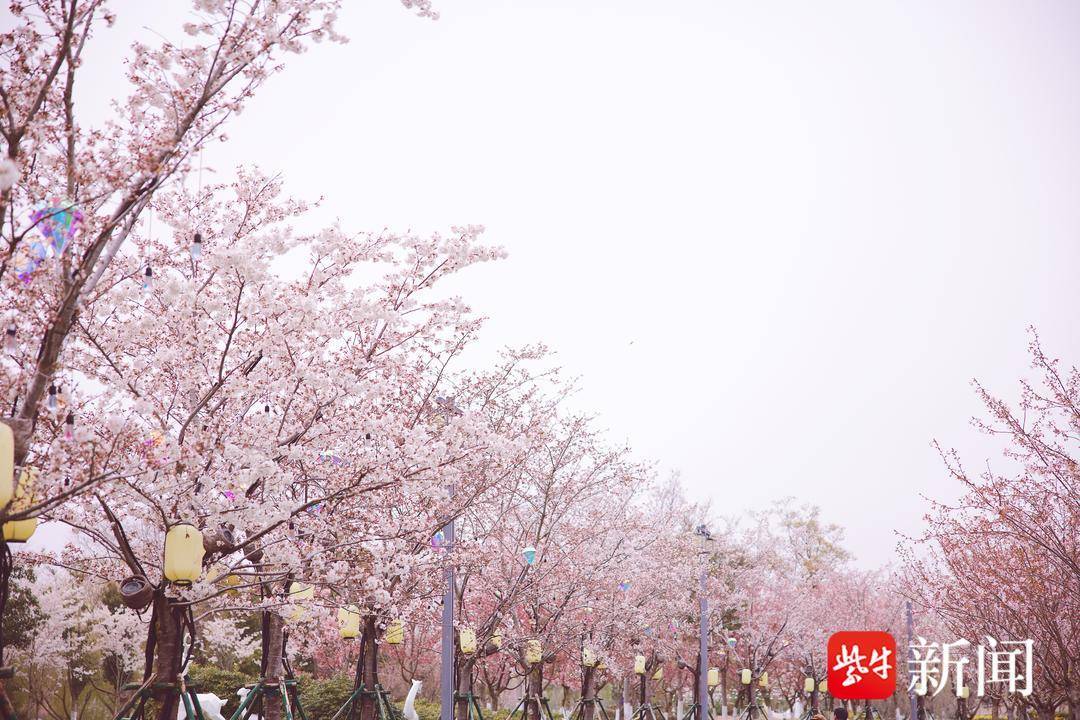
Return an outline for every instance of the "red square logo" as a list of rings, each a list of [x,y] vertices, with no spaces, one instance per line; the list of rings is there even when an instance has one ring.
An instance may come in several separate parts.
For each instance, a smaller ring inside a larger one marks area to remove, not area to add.
[[[847,700],[875,700],[886,699],[894,694],[896,687],[896,642],[889,633],[877,631],[840,631],[829,637],[827,648],[828,692],[836,698]]]

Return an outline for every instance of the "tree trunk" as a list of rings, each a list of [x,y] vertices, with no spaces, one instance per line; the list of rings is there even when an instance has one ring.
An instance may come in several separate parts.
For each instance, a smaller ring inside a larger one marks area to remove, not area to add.
[[[525,715],[524,720],[542,720],[542,713],[540,704],[543,691],[543,662],[535,664],[531,667],[527,676],[526,687]]]
[[[756,716],[757,710],[756,705],[755,686],[753,682],[751,682],[747,687],[747,697],[748,719],[753,720]]]
[[[164,593],[158,592],[153,601],[156,620],[156,636],[155,659],[156,684],[167,684],[171,687],[154,690],[153,696],[158,705],[157,720],[176,720],[179,701],[178,682],[182,667],[182,630],[180,620],[180,609],[172,605]]]
[[[581,690],[582,714],[582,720],[593,720],[594,716],[596,691],[596,669],[593,667],[583,667],[583,672]]]
[[[815,682],[815,687],[810,694],[810,706],[813,714],[816,714],[820,712],[820,696]]]
[[[0,717],[4,720],[17,720],[17,715],[11,703],[6,691],[5,681],[0,678]]]
[[[469,714],[469,697],[472,693],[473,687],[473,670],[475,661],[472,657],[466,658],[458,654],[455,679],[457,696],[454,702],[455,709],[454,714],[455,720],[468,720]]]
[[[379,684],[379,645],[375,637],[378,632],[375,615],[366,615],[364,619],[364,642],[361,648],[361,680],[363,681],[365,690],[375,690],[375,685]],[[360,720],[376,720],[380,711],[376,704],[374,695],[363,695],[360,702]]]
[[[262,707],[262,717],[266,720],[281,720],[284,713],[282,695],[285,691],[283,672],[284,660],[283,656],[284,624],[283,618],[275,612],[270,612],[268,616],[267,631],[264,646],[266,654],[263,673],[264,693]]]

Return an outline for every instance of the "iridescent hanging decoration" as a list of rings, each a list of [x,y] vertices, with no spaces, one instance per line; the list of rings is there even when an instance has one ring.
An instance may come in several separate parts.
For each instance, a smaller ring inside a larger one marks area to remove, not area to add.
[[[443,530],[438,530],[432,538],[431,543],[432,548],[439,550],[444,549],[446,542],[446,537]]]
[[[630,582],[628,581],[624,581],[619,584],[619,589],[625,592],[626,591],[630,588]]]
[[[45,242],[34,241],[21,246],[20,256],[16,263],[17,275],[24,283],[29,283],[35,270],[47,259],[62,255],[81,226],[84,218],[82,213],[72,201],[55,199],[39,204],[31,213],[31,221],[43,237]]]

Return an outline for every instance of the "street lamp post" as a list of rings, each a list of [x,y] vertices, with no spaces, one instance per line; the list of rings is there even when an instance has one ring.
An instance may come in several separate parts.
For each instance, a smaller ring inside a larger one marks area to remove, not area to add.
[[[440,685],[440,720],[453,720],[454,711],[455,667],[454,605],[455,599],[455,573],[451,554],[455,540],[455,523],[452,515],[444,529],[444,546],[447,554],[445,576],[446,587],[443,602]],[[463,414],[452,399],[437,397],[435,423],[440,430],[447,425],[449,416],[457,416]],[[448,489],[449,497],[453,498],[454,490],[451,485]]]
[[[697,527],[696,533],[701,539],[702,553],[705,557],[699,579],[700,632],[699,643],[697,720],[708,720],[708,635],[709,611],[707,595],[708,549],[708,542],[712,541],[712,536],[707,527],[703,524]]]
[[[445,574],[446,584],[443,602],[440,688],[440,720],[453,720],[454,704],[454,622],[455,576],[453,564],[448,559]],[[454,521],[452,518],[445,527],[444,534],[446,546],[448,553],[454,542]]]

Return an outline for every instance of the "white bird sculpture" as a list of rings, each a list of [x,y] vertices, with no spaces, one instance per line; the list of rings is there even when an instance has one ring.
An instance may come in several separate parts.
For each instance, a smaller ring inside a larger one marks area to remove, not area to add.
[[[250,689],[245,687],[241,687],[236,693],[239,698],[240,704],[242,704],[247,696],[251,691]],[[248,720],[261,720],[261,716],[252,714]]]
[[[405,699],[402,712],[405,720],[419,720],[419,716],[415,708],[415,700],[422,686],[422,681],[414,679]]]
[[[226,702],[212,693],[198,693],[196,697],[205,720],[225,720],[221,713],[221,709]],[[186,716],[186,709],[182,701],[178,704],[177,716],[177,720],[185,720]]]

